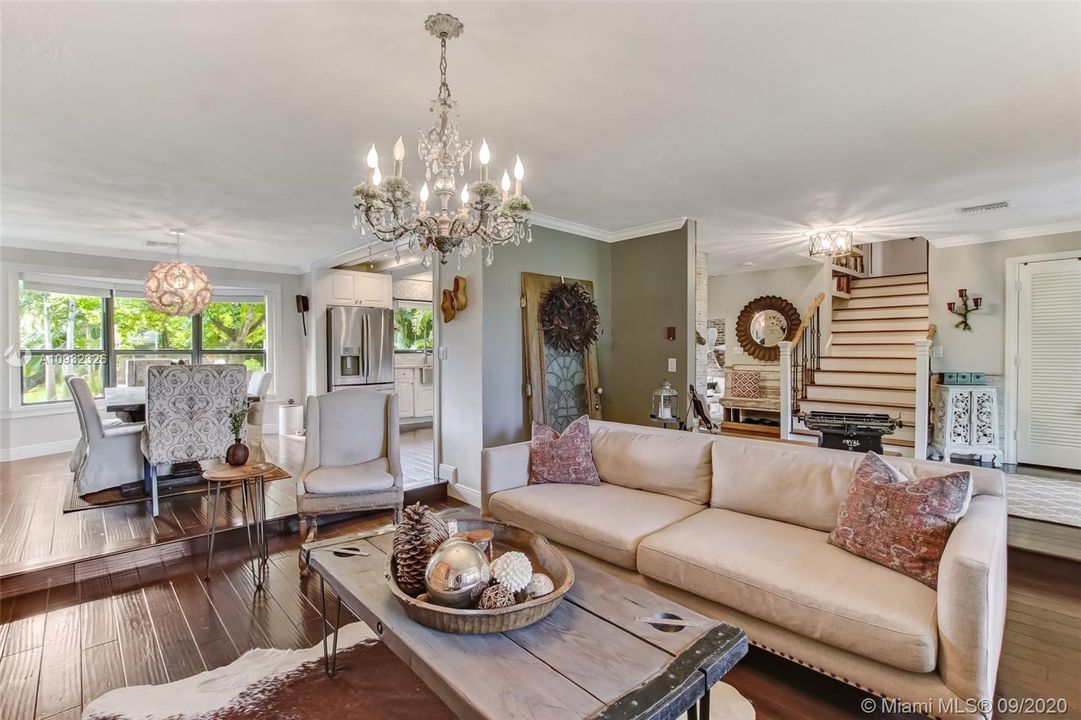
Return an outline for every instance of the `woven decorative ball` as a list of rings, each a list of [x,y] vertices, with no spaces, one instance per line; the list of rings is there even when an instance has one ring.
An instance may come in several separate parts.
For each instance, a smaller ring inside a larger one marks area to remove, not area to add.
[[[528,558],[524,553],[517,551],[510,551],[495,559],[491,564],[491,572],[496,581],[512,593],[522,590],[530,583],[533,574],[532,566]]]
[[[548,576],[542,573],[533,573],[530,581],[525,588],[524,592],[527,598],[531,599],[541,597],[554,591],[554,583]]]
[[[513,593],[503,585],[497,584],[485,589],[481,596],[477,606],[479,609],[488,610],[510,607],[515,604],[515,598]]]

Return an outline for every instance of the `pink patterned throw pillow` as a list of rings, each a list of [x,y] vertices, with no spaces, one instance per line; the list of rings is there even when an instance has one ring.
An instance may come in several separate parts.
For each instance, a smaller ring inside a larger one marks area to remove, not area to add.
[[[740,370],[729,370],[730,397],[751,399],[760,397],[760,385],[761,377],[760,372]]]
[[[971,473],[964,471],[938,477],[907,480],[875,453],[868,453],[858,467],[838,514],[837,526],[829,535],[828,542],[845,550],[909,576],[933,588],[937,588],[939,562],[950,534],[967,509],[971,495]]]
[[[560,434],[544,424],[533,422],[532,429],[529,484],[561,483],[566,484],[600,485],[600,479],[592,457],[588,415],[583,415],[575,420]]]

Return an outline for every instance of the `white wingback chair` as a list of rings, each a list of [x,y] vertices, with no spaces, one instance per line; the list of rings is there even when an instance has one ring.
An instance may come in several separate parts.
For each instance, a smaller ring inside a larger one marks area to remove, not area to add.
[[[398,403],[396,395],[358,388],[350,388],[319,396],[308,396],[306,404],[307,426],[305,457],[302,471],[297,477],[297,504],[303,530],[307,528],[309,541],[315,539],[318,515],[388,508],[393,509],[395,522],[400,519],[404,497],[399,445]]]
[[[93,396],[85,380],[77,376],[66,376],[66,380],[74,402],[82,435],[73,463],[78,494],[83,495],[138,481],[142,473],[142,455],[140,449],[140,434],[143,428],[143,423],[104,424],[94,402]]]

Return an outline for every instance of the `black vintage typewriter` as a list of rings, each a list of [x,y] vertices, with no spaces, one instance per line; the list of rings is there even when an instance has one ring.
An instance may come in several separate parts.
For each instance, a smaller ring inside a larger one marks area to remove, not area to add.
[[[829,448],[862,452],[872,451],[881,454],[883,450],[882,437],[903,426],[900,416],[893,418],[886,414],[840,413],[813,411],[809,413],[800,414],[799,418],[808,429],[820,431],[819,446]]]

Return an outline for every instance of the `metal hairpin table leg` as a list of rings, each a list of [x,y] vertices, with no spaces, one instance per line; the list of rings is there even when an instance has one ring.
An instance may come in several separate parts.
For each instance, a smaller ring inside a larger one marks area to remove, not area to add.
[[[255,592],[259,592],[263,587],[267,572],[268,554],[267,550],[265,522],[265,495],[262,491],[261,478],[255,478],[244,481],[244,491],[250,494],[249,500],[251,505],[255,529],[254,550],[250,547]]]
[[[206,566],[206,570],[204,580],[209,581],[210,577],[211,563],[213,554],[219,501],[222,482],[216,480],[216,489],[213,500],[211,504],[211,510],[208,519],[209,536]],[[211,486],[212,481],[208,481],[207,494],[208,503],[210,502]]]
[[[688,709],[686,714],[687,720],[698,720],[698,705],[699,704],[695,703]]]
[[[327,617],[325,603],[325,583],[322,577],[320,577],[321,607],[321,613],[323,624],[323,645],[324,667],[326,674],[330,677],[334,677],[336,673],[336,658],[338,639],[338,635],[340,624],[340,614],[342,603],[340,596],[337,599],[336,614],[333,632],[332,648],[328,653],[327,628]]]
[[[698,720],[709,720],[710,716],[710,688],[707,688],[705,693],[698,703]]]
[[[248,478],[243,478],[241,484],[241,495],[242,507],[249,551],[249,558],[254,559],[255,553],[252,535],[252,529],[251,525],[255,523],[254,505],[252,502],[252,516],[250,524],[248,514],[249,500],[248,495],[249,491],[248,486]],[[259,581],[254,562],[252,559],[252,564],[253,584],[258,586]]]

